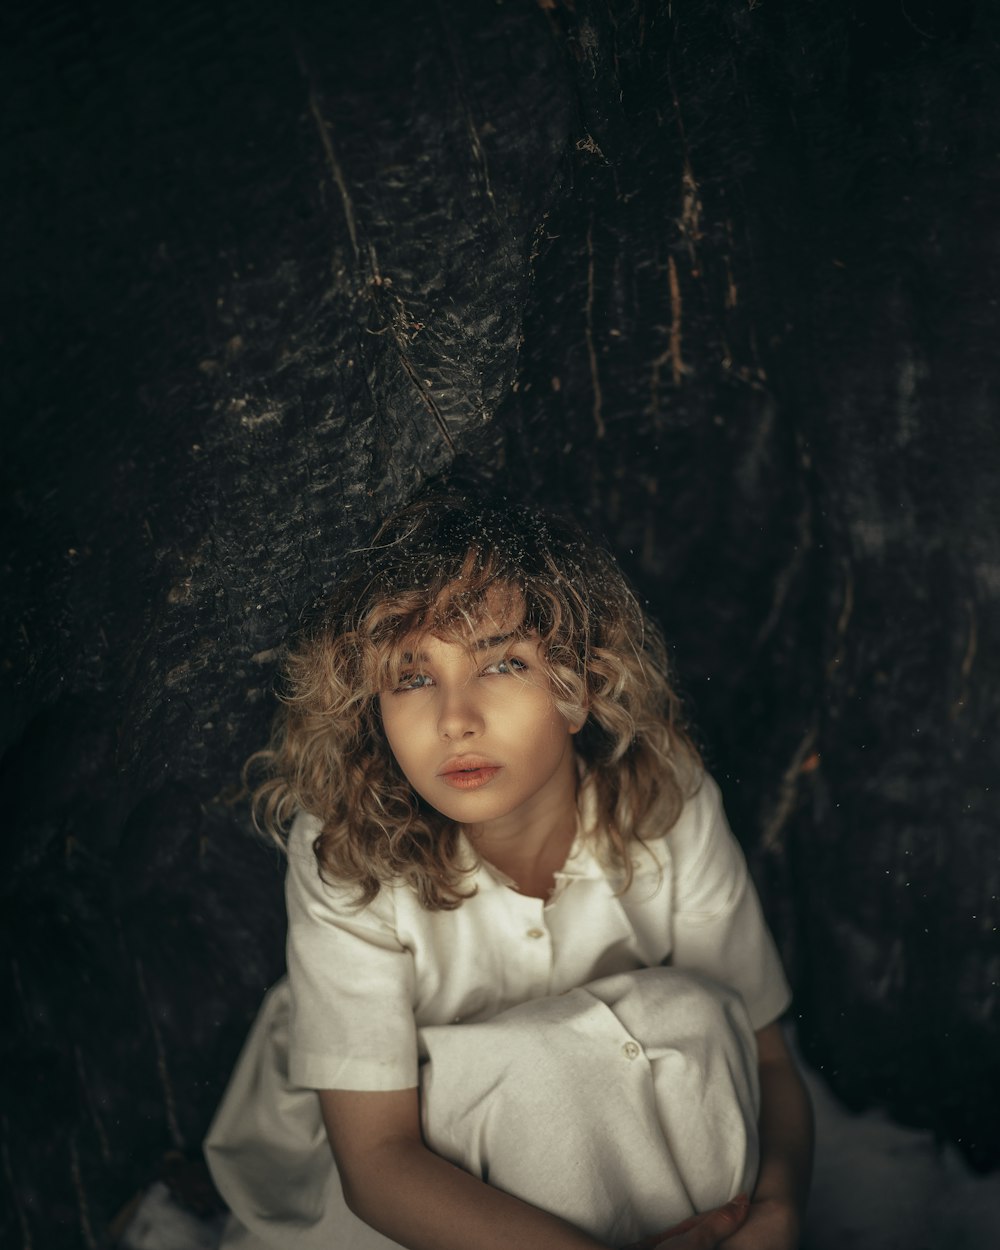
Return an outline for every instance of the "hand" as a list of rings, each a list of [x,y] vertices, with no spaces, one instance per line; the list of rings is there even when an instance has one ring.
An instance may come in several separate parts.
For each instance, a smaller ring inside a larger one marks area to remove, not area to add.
[[[750,1203],[745,1221],[726,1243],[726,1250],[797,1250],[800,1244],[801,1222],[798,1213],[792,1203],[766,1198]],[[670,1242],[672,1248],[676,1243]]]
[[[746,1195],[740,1195],[726,1205],[707,1212],[695,1215],[668,1229],[623,1248],[623,1250],[712,1250],[734,1235],[741,1227],[747,1218],[749,1201]]]

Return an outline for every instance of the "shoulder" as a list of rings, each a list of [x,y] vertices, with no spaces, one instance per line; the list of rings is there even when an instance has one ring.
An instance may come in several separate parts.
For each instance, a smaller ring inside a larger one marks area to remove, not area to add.
[[[315,863],[313,845],[322,828],[322,822],[318,817],[300,809],[295,816],[287,838],[287,854],[290,862],[294,860],[311,859]]]
[[[642,840],[654,853],[658,859],[673,860],[681,857],[686,859],[705,852],[720,832],[729,833],[719,787],[710,774],[702,769],[693,778],[679,815],[672,825],[657,830],[655,826]]]
[[[723,831],[728,833],[729,829],[724,810],[721,792],[717,783],[707,771],[701,770],[693,780],[691,792],[686,799],[680,815],[676,823],[666,836],[675,852],[679,848],[689,850],[696,847],[704,849],[705,845],[711,841],[713,835]]]
[[[676,823],[661,833],[644,839],[644,847],[658,866],[672,877],[675,903],[679,908],[712,911],[728,904],[742,888],[746,872],[744,857],[728,823],[719,786],[709,773],[703,771],[697,776]],[[643,862],[651,868],[649,854],[632,854],[637,876],[643,872]]]
[[[749,878],[746,862],[741,848],[729,825],[719,787],[709,773],[703,773],[698,791],[686,805],[680,820],[669,836],[669,845],[675,868],[678,908],[695,916],[712,916],[733,908],[747,890]]]
[[[322,822],[314,815],[301,810],[296,816],[289,832],[287,844],[286,903],[290,928],[308,919],[345,924],[353,929],[395,929],[396,893],[405,886],[386,886],[368,903],[361,902],[357,885],[351,882],[337,881],[322,871],[315,850],[315,842],[322,829]]]

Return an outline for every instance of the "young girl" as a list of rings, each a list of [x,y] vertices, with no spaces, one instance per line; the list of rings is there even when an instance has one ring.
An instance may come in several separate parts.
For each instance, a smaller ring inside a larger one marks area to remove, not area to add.
[[[205,1145],[216,1183],[232,1209],[225,1247],[318,1250],[573,1250],[631,1245],[679,1250],[725,1245],[733,1250],[792,1250],[797,1244],[809,1168],[811,1128],[807,1099],[775,1020],[788,1004],[788,989],[740,850],[726,824],[719,795],[682,726],[661,640],[609,555],[561,521],[522,507],[441,496],[406,508],[387,523],[288,662],[288,692],[255,799],[262,825],[287,844],[288,976],[267,997]]]

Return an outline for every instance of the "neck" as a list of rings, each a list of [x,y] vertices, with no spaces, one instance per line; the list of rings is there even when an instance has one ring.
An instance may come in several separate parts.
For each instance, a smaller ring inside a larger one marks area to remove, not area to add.
[[[513,880],[524,895],[547,898],[554,887],[554,875],[564,864],[575,835],[577,816],[576,798],[577,774],[575,752],[569,747],[552,784],[536,799],[501,818],[484,825],[466,825],[463,830],[482,857]]]

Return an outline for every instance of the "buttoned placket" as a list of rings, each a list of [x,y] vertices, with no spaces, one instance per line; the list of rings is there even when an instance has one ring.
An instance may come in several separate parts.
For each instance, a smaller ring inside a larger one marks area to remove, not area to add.
[[[521,894],[514,880],[469,848],[478,861],[480,888],[498,892],[501,909],[494,921],[503,924],[505,935],[503,943],[504,981],[519,987],[517,997],[521,1000],[546,996],[554,992],[556,956],[555,938],[546,913],[561,901],[574,884],[600,882],[608,888],[604,871],[595,858],[589,839],[595,816],[593,789],[588,787],[585,792],[575,837],[564,866],[554,874],[554,886],[549,898],[544,900]]]
[[[545,920],[543,900],[511,893],[510,923],[517,926],[515,933],[517,940],[512,944],[525,983],[531,987],[530,997],[541,997],[551,992],[551,986],[554,954],[551,936]]]

